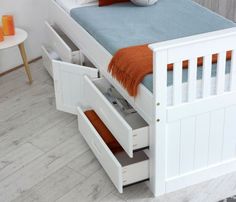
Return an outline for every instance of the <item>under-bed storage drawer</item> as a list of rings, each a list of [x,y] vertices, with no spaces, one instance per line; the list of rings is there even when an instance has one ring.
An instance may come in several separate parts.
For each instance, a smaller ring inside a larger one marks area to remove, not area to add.
[[[96,68],[92,67],[93,65],[85,58],[84,63],[90,65],[91,67],[75,64],[64,62],[60,59],[56,52],[49,47],[42,46],[42,51],[43,63],[45,67],[54,80],[54,85],[57,109],[68,113],[77,114],[77,109],[76,109],[79,104],[84,104],[84,74],[92,78],[98,78],[98,71]]]
[[[52,62],[54,78],[54,85],[56,101],[56,105],[58,110],[74,114],[77,114],[77,106],[82,105],[86,105],[85,99],[85,95],[84,95],[86,88],[85,89],[85,84],[84,77],[85,75],[91,78],[97,78],[98,76],[98,71],[96,68],[79,65],[69,63],[55,60],[52,61]]]
[[[84,84],[84,74],[92,78],[98,78],[98,71],[76,46],[61,30],[56,24],[52,25],[45,21],[46,28],[47,40],[46,45],[42,47],[43,64],[53,78],[54,80],[54,85],[57,109],[68,113],[77,114],[77,106],[87,104],[84,103],[85,99],[84,92],[85,89]]]
[[[52,77],[54,77],[52,69],[52,60],[58,60],[70,63],[81,65],[84,63],[85,59],[84,55],[81,52],[76,46],[70,39],[67,35],[62,32],[60,28],[56,25],[51,25],[47,22],[45,22],[46,32],[46,39],[45,44],[42,48],[42,54],[43,62],[44,66]]]
[[[47,44],[49,46],[58,54],[61,60],[67,62],[71,63],[80,64],[82,55],[81,55],[80,51],[77,47],[56,25],[51,25],[47,22],[45,22],[46,26]]]
[[[123,187],[134,183],[143,181],[149,179],[149,160],[144,151],[139,151],[134,153],[134,158],[129,158],[125,152],[121,152],[116,154],[113,154],[101,137],[91,123],[80,107],[78,107],[78,122],[79,130],[85,139],[89,146],[108,175],[121,194],[123,191]]]
[[[85,76],[85,87],[87,104],[96,112],[112,133],[116,139],[131,158],[133,155],[134,150],[146,148],[149,146],[149,126],[137,112],[133,113],[126,113],[120,109],[119,105],[110,101],[106,96],[107,93],[111,87],[111,85],[105,78],[101,78],[92,80]],[[116,96],[119,96],[118,91]]]
[[[58,60],[60,59],[58,55],[50,48],[43,46],[41,47],[42,51],[42,58],[44,67],[45,67],[52,78],[53,78],[53,74],[52,61],[54,60]]]
[[[46,68],[51,77],[53,77],[52,63],[52,59],[48,50],[43,46],[42,47],[42,59],[44,67]]]

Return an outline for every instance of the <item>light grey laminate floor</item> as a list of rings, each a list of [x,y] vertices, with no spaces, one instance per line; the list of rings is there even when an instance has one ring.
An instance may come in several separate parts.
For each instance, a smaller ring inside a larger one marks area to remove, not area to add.
[[[18,70],[0,78],[0,202],[7,202],[11,201],[18,202],[60,202],[113,201],[147,201],[170,202],[186,202],[190,201],[199,202],[213,202],[235,194],[236,192],[236,174],[232,174],[210,182],[194,186],[158,199],[154,199],[152,194],[149,190],[145,183],[140,184],[126,188],[123,195],[118,193],[78,132],[76,117],[56,110],[53,87],[53,82],[42,65],[42,61],[40,60],[31,65],[34,82],[30,87],[26,82],[26,78],[23,69]]]

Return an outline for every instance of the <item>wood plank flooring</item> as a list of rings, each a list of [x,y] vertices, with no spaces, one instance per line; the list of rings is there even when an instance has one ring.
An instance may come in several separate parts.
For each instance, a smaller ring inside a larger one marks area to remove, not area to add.
[[[232,195],[236,194],[236,174],[232,174],[215,180],[198,185],[155,199],[145,183],[143,183],[126,188],[123,194],[119,194],[77,130],[77,123],[76,116],[57,111],[55,105],[55,101],[52,81],[43,67],[41,59],[31,65],[32,73],[34,81],[30,87],[26,82],[27,80],[22,68],[0,78],[0,202],[76,202],[99,201],[105,202],[120,201],[131,201],[186,202],[190,201],[203,202],[214,202]]]

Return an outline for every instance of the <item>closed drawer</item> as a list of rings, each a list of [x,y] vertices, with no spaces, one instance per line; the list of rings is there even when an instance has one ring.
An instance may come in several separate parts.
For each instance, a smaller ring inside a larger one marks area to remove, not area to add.
[[[87,104],[96,112],[109,129],[120,144],[129,156],[133,158],[133,151],[145,148],[149,146],[149,127],[148,125],[137,112],[128,114],[123,112],[118,106],[117,104],[110,102],[105,95],[111,87],[110,83],[106,79],[102,78],[92,80],[88,77],[85,77],[85,87]]]
[[[72,41],[55,25],[51,25],[47,22],[45,22],[46,28],[47,45],[49,46],[58,54],[62,61],[63,61],[76,64],[81,64],[81,55],[80,51]]]
[[[116,187],[121,194],[123,191],[123,187],[131,184],[143,181],[149,179],[149,159],[143,151],[139,151],[134,153],[133,158],[129,158],[125,152],[114,154],[111,151],[93,126],[84,113],[84,111],[78,106],[78,124],[80,133],[82,134],[91,149],[106,172]]]

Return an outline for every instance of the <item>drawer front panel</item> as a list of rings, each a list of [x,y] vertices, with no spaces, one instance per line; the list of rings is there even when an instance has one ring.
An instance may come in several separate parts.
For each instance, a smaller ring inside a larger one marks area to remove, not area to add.
[[[77,106],[82,105],[86,105],[85,96],[85,85],[83,77],[86,75],[92,78],[97,78],[98,76],[98,70],[94,68],[87,67],[68,63],[59,61],[53,60],[52,64],[53,64],[54,83],[56,102],[57,109],[66,112],[74,114],[77,114]]]
[[[51,47],[54,51],[58,53],[59,56],[63,61],[72,63],[73,61],[73,54],[77,54],[75,52],[73,53],[71,49],[66,43],[59,35],[51,25],[47,22],[46,23],[46,33],[48,38],[48,42]],[[78,52],[77,50],[76,52]]]
[[[140,181],[140,179],[149,179],[149,161],[143,161],[138,163],[124,167],[123,168],[123,186],[124,186],[135,183],[136,182]]]
[[[44,67],[45,67],[52,78],[53,78],[53,73],[52,64],[52,60],[47,50],[43,45],[42,47],[42,55],[43,63]]]
[[[104,169],[107,173],[118,190],[121,194],[124,186],[139,182],[145,180],[149,180],[149,160],[143,151],[135,152],[134,158],[129,158],[124,152],[113,154],[108,147],[101,137],[97,132],[80,107],[78,107],[78,127],[80,132],[83,136],[91,149]]]
[[[104,96],[94,84],[88,77],[85,77],[86,89],[86,99],[89,104],[96,112],[109,129],[120,144],[130,157],[133,157],[133,136],[132,129],[120,114],[116,111],[112,105]]]
[[[78,107],[78,124],[79,130],[85,139],[89,146],[108,175],[118,190],[122,193],[123,191],[122,168],[120,164],[109,149],[100,136],[89,121],[82,110]]]

